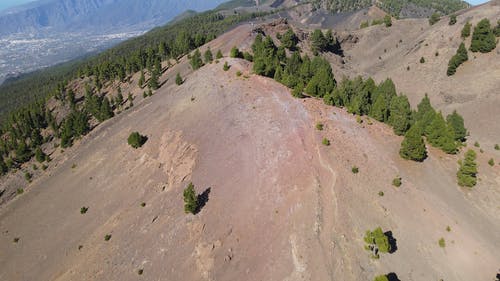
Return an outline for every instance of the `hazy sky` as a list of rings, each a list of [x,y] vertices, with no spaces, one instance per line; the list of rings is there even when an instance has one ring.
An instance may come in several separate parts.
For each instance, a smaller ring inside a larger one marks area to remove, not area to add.
[[[22,4],[30,2],[34,2],[34,0],[0,0],[0,11],[6,8]],[[489,1],[487,0],[468,0],[466,1],[474,5],[480,4]],[[188,1],[190,0],[186,0]]]

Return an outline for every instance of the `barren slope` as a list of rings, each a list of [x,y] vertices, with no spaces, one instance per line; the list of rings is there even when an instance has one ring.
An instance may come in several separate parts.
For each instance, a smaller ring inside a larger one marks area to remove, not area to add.
[[[444,17],[436,24],[430,27],[426,19],[408,19],[393,21],[393,25],[390,29],[383,26],[373,26],[353,33],[360,40],[354,45],[346,46],[345,51],[347,64],[344,70],[340,70],[338,74],[372,76],[379,81],[389,77],[393,79],[399,90],[407,94],[411,102],[415,107],[426,92],[435,106],[446,113],[456,110],[464,116],[466,124],[471,133],[471,140],[480,142],[482,146],[493,152],[493,144],[500,142],[500,124],[496,119],[500,105],[500,96],[498,92],[500,85],[500,46],[488,54],[475,53],[469,52],[469,60],[459,67],[457,73],[449,78],[446,74],[448,62],[455,53],[462,41],[460,37],[461,29],[468,20],[475,26],[482,18],[488,18],[493,25],[500,19],[500,1],[496,0],[480,6],[469,9],[459,13],[456,25],[448,25],[449,18]],[[470,36],[465,42],[468,49],[470,45]],[[423,64],[419,63],[421,56],[426,60]]]
[[[456,157],[431,150],[430,159],[422,164],[404,161],[398,155],[400,141],[387,126],[377,123],[370,125],[359,124],[343,110],[326,106],[314,99],[295,100],[285,87],[269,79],[250,75],[251,65],[241,60],[227,59],[232,66],[228,72],[222,71],[222,63],[208,65],[190,75],[185,61],[166,72],[167,83],[152,97],[138,102],[135,107],[104,123],[64,154],[58,165],[33,183],[27,192],[0,208],[0,280],[137,280],[137,269],[144,268],[144,280],[370,280],[376,275],[395,271],[402,280],[489,280],[495,275],[500,259],[499,170],[486,166],[487,156],[480,156],[481,182],[473,191],[462,190],[455,185]],[[397,251],[373,261],[363,247],[363,231],[380,226],[392,232],[397,241]],[[209,190],[209,200],[197,216],[183,214],[182,190],[191,180],[199,193]],[[225,49],[250,42],[251,25],[243,25],[225,36],[239,35],[239,42],[233,42],[224,36],[211,43],[212,49]],[[137,130],[150,138],[142,148],[134,150],[125,142],[129,133]],[[173,85],[173,78],[179,70],[187,80],[182,86]],[[396,190],[390,183],[397,174],[403,177],[403,186]],[[443,236],[448,244],[444,250],[436,242]],[[313,127],[320,121],[325,124],[325,131],[318,131]],[[323,137],[331,139],[331,147],[320,144]],[[359,175],[352,174],[350,168],[355,165],[361,169]],[[89,206],[88,214],[80,215],[81,206]],[[104,241],[105,234],[112,234],[110,241]],[[235,75],[238,69],[244,73],[240,78]],[[11,242],[15,236],[20,238],[18,243]],[[376,194],[384,190],[384,198]]]

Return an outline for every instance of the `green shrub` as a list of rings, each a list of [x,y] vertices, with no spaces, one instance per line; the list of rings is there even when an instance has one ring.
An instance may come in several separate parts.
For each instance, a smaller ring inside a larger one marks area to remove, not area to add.
[[[477,25],[474,29],[472,36],[470,51],[475,52],[487,53],[491,51],[496,48],[496,39],[488,19],[482,19]]]
[[[463,42],[462,42],[459,47],[456,53],[450,60],[448,64],[447,75],[450,76],[456,73],[456,69],[462,64],[466,61],[468,60],[468,55],[467,51]]]
[[[144,203],[143,201],[140,205],[142,206],[140,207],[145,207],[146,205],[145,201]]]
[[[140,135],[138,132],[132,132],[128,138],[128,144],[132,146],[132,147],[136,149],[140,147],[148,140],[147,136]]]
[[[377,227],[374,231],[367,230],[364,237],[364,240],[366,244],[365,249],[372,251],[372,257],[375,258],[379,258],[379,254],[377,253],[389,253],[391,250],[391,246],[389,242],[389,237],[384,233],[380,227]]]
[[[361,21],[360,28],[360,29],[367,28],[369,26],[369,22],[367,21],[363,21],[362,23]]]
[[[479,142],[476,141],[474,144],[474,146],[479,148],[480,146]]]
[[[389,281],[388,277],[385,275],[378,275],[380,276],[376,276],[374,280],[375,281]]]
[[[239,77],[242,75],[242,72],[238,70],[236,73],[236,76]]]
[[[176,77],[175,81],[176,85],[180,85],[184,83],[183,79],[180,74],[181,73],[177,73],[176,76]]]
[[[13,243],[17,243],[21,240],[20,239],[19,237],[15,237],[13,240]]]
[[[320,131],[322,131],[324,129],[324,125],[322,123],[318,122],[316,125],[316,129]]]
[[[24,175],[25,180],[29,182],[33,181],[32,180],[32,174],[28,172],[25,172]]]
[[[449,226],[447,226],[446,229],[447,232],[450,232],[451,231],[451,227]]]
[[[353,166],[351,170],[353,174],[355,174],[359,173],[359,168],[355,166]]]
[[[468,150],[465,154],[465,159],[458,162],[460,166],[459,171],[458,169],[457,176],[459,186],[471,187],[475,186],[477,182],[477,165],[475,161],[476,157],[476,153],[472,150]]]
[[[450,16],[449,25],[453,25],[456,24],[457,20],[457,16],[454,14]]]
[[[494,166],[495,163],[493,158],[492,158],[490,159],[489,159],[488,163],[490,166]]]
[[[472,26],[470,22],[467,22],[464,26],[461,32],[461,37],[465,39],[465,38],[469,37],[471,32],[471,28]]]
[[[425,63],[425,58],[423,57],[421,57],[420,62],[421,63],[423,63],[421,64]]]
[[[326,139],[328,138],[323,138],[322,143],[323,145],[328,146],[330,145],[330,140]]]
[[[384,18],[384,23],[386,27],[388,27],[392,26],[392,20],[390,15],[386,15]]]
[[[443,248],[447,245],[446,244],[444,238],[440,238],[438,241],[439,246]]]
[[[221,59],[223,56],[222,52],[220,51],[222,50],[218,50],[218,52],[216,54],[216,59]]]
[[[104,238],[105,241],[109,241],[111,239],[112,235],[110,234],[106,234]]]
[[[243,58],[243,55],[242,54],[236,46],[235,46],[231,49],[230,53],[230,57],[233,58]]]
[[[188,213],[195,214],[198,208],[198,199],[195,191],[194,186],[192,183],[188,183],[190,184],[185,188],[183,193],[184,201],[184,207],[185,213]]]
[[[16,192],[18,196],[19,195],[20,195],[24,193],[24,189],[22,188],[18,188]]]
[[[137,275],[142,275],[144,271],[143,269],[139,269],[137,273],[139,274]]]
[[[382,197],[384,196],[384,192],[383,191],[379,191],[378,194],[381,198]]]
[[[400,187],[402,184],[402,179],[401,177],[397,177],[395,178],[394,178],[392,182],[393,186],[398,187]]]
[[[82,214],[86,214],[89,208],[84,206],[82,208],[81,206],[80,213]]]
[[[438,13],[434,13],[430,16],[429,20],[429,24],[431,25],[435,25],[434,24],[440,21],[440,15]]]
[[[500,148],[499,144],[495,144],[494,149],[496,150],[500,150]]]
[[[223,70],[226,71],[227,71],[231,68],[230,67],[227,62],[228,61],[226,61],[223,66]]]

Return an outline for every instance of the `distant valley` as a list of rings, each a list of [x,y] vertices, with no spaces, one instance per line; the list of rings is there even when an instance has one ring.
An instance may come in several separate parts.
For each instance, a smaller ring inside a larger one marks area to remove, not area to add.
[[[2,28],[0,32],[0,84],[7,78],[53,65],[83,56],[87,54],[101,51],[127,39],[140,35],[153,28],[166,23],[178,15],[187,10],[201,11],[213,8],[225,1],[221,0],[196,0],[192,1],[170,0],[166,1],[154,0],[139,1],[133,0],[120,1],[116,0],[41,0],[0,12],[0,24]]]

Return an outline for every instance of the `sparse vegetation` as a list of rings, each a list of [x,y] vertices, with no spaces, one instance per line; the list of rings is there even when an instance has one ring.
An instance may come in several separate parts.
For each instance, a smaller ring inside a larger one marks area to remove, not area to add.
[[[323,138],[322,143],[323,145],[328,146],[330,145],[330,140],[326,139],[328,138]]]
[[[324,125],[322,123],[318,122],[316,125],[316,129],[320,131],[322,131],[324,129]]]
[[[382,197],[384,196],[384,192],[383,191],[379,191],[378,194],[381,198]]]
[[[141,207],[145,207],[146,205],[145,201],[144,203],[143,201],[140,205]]]
[[[450,26],[456,24],[457,20],[457,16],[455,14],[451,14],[453,15],[450,15],[449,24]]]
[[[363,21],[362,23],[361,21],[360,28],[360,29],[367,28],[369,26],[369,22],[367,21]]]
[[[475,141],[474,146],[479,148],[480,146],[479,142],[477,141]]]
[[[25,180],[29,182],[33,181],[32,180],[32,174],[28,172],[25,172],[24,175]]]
[[[444,238],[440,238],[438,241],[439,246],[442,248],[444,248],[446,245],[445,240]]]
[[[134,148],[136,149],[140,147],[145,144],[148,138],[147,137],[140,134],[138,132],[134,132],[130,134],[128,138],[128,144]]]
[[[20,239],[19,237],[15,237],[14,239],[13,237],[13,243],[17,243],[21,240]]]
[[[138,275],[142,275],[144,271],[143,269],[140,269],[137,271]]]
[[[459,163],[460,167],[457,173],[458,185],[465,187],[472,187],[476,185],[477,181],[477,165],[475,161],[476,159],[476,153],[472,150],[468,150],[465,154],[464,160],[460,160]]]
[[[420,62],[421,64],[425,63],[425,58],[423,57],[420,58]]]
[[[242,72],[238,70],[236,73],[236,76],[239,77],[242,75]]]
[[[188,183],[190,184],[185,188],[183,193],[184,199],[184,209],[185,213],[188,213],[195,214],[198,208],[198,202],[196,192],[192,183]]]
[[[180,74],[181,73],[177,73],[176,76],[176,77],[175,81],[176,85],[182,85],[184,83],[183,79]]]
[[[488,162],[488,163],[490,166],[494,166],[495,164],[494,159],[492,158],[490,158]]]
[[[24,189],[23,188],[19,188],[16,190],[16,194],[19,195],[23,194],[24,193]]]
[[[106,234],[104,238],[105,241],[109,241],[112,237],[112,235],[110,234]]]
[[[449,226],[447,226],[446,229],[447,232],[451,232],[451,227]]]
[[[392,26],[392,19],[390,15],[386,15],[384,18],[384,23],[386,27],[388,27]]]
[[[440,17],[439,13],[434,13],[430,16],[429,21],[429,23],[431,26],[435,24],[440,21],[441,18]]]
[[[223,54],[222,54],[221,50],[218,50],[216,54],[216,59],[218,59],[218,60],[222,58],[223,58]]]
[[[242,54],[236,46],[234,46],[230,51],[230,57],[233,58],[243,58],[243,55]]]
[[[229,66],[227,61],[226,61],[223,66],[223,70],[226,71],[228,71],[230,68],[230,66]]]
[[[388,277],[385,275],[378,275],[380,276],[376,276],[374,280],[375,281],[389,281]]]
[[[204,54],[205,64],[208,64],[213,62],[213,55],[209,47],[205,52]]]
[[[354,174],[358,174],[359,172],[359,168],[357,166],[353,166],[351,169],[352,173]]]
[[[374,231],[367,230],[364,237],[364,240],[367,245],[365,245],[365,249],[371,251],[372,257],[378,259],[379,257],[379,253],[389,253],[391,250],[391,246],[389,242],[389,237],[384,233],[380,227],[377,227]]]
[[[82,208],[81,206],[80,213],[82,214],[86,214],[89,208],[84,206]]]
[[[495,144],[494,149],[496,150],[500,150],[500,145],[499,144]]]
[[[400,187],[402,184],[402,178],[398,176],[399,177],[394,178],[392,182],[392,185],[396,187]]]

